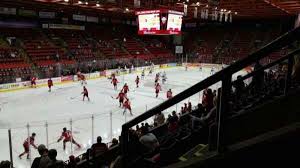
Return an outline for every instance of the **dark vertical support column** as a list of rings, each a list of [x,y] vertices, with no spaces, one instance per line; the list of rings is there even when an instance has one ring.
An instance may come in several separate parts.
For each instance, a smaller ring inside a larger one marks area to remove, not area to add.
[[[13,168],[13,158],[12,145],[11,131],[11,129],[8,130],[9,144],[10,156],[11,168]]]
[[[294,62],[294,57],[289,57],[288,62],[288,68],[285,81],[285,88],[284,93],[287,94],[289,89],[291,85],[291,78]]]
[[[127,158],[128,156],[128,129],[124,124],[122,127],[121,139],[120,140],[121,150],[122,162],[123,168],[129,167],[128,166]]]
[[[222,84],[221,93],[219,107],[217,112],[218,119],[217,117],[218,125],[217,146],[217,150],[220,154],[221,153],[225,150],[225,125],[226,112],[227,114],[229,107],[229,101],[231,90],[231,74],[229,74],[222,80]]]

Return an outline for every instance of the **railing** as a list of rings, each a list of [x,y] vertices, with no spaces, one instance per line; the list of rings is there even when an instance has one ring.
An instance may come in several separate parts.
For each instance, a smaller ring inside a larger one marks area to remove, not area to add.
[[[126,123],[122,126],[121,143],[121,151],[123,166],[128,168],[128,161],[125,159],[128,158],[129,129],[143,121],[148,119],[158,113],[163,111],[181,101],[207,88],[216,83],[221,82],[220,97],[218,104],[217,117],[217,151],[222,153],[225,147],[224,140],[224,133],[225,117],[227,112],[229,108],[229,103],[228,101],[230,96],[232,85],[232,78],[234,74],[246,67],[252,64],[257,62],[267,56],[271,53],[298,40],[300,36],[300,27],[285,34],[259,50],[251,54],[247,57],[234,63],[230,66],[200,82],[180,93],[172,98],[149,110],[141,115],[130,121]],[[291,75],[293,63],[292,58],[295,54],[299,53],[299,48],[281,59],[276,61],[273,64],[277,64],[282,61],[288,59],[288,69],[285,82],[285,92],[289,89],[291,81]],[[243,78],[244,79],[248,78],[259,72],[255,70],[255,72]],[[262,71],[272,65],[268,65],[258,70]]]

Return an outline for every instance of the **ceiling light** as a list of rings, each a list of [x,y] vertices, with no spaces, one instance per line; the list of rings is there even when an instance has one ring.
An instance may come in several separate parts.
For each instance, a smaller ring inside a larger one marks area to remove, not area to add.
[[[78,1],[78,4],[82,4],[82,1]]]
[[[187,4],[189,1],[190,0],[186,0]]]
[[[234,14],[237,15],[239,13],[235,12]]]
[[[98,3],[95,5],[98,7],[100,7],[100,4]]]
[[[86,0],[85,4],[88,5],[88,2]]]
[[[69,0],[64,0],[64,2],[69,2]]]

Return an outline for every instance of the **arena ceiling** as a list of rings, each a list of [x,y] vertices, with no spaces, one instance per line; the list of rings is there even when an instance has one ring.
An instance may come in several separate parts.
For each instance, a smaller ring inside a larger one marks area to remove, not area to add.
[[[3,4],[13,6],[21,6],[25,8],[40,8],[52,10],[60,10],[65,12],[72,11],[81,11],[111,15],[122,16],[133,16],[135,10],[141,10],[163,8],[171,9],[176,10],[183,11],[183,4],[188,4],[188,16],[192,17],[195,7],[202,8],[206,8],[230,11],[236,15],[234,17],[242,19],[256,19],[279,18],[291,16],[294,16],[300,13],[300,0],[219,0],[221,1],[215,0],[140,0],[140,7],[135,7],[134,2],[136,0],[1,0],[0,4]]]

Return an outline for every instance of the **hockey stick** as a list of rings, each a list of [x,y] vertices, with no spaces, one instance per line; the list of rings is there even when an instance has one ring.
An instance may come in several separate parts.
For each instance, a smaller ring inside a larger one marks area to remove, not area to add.
[[[75,99],[81,96],[82,95],[77,95],[79,96],[70,97],[70,99]]]

